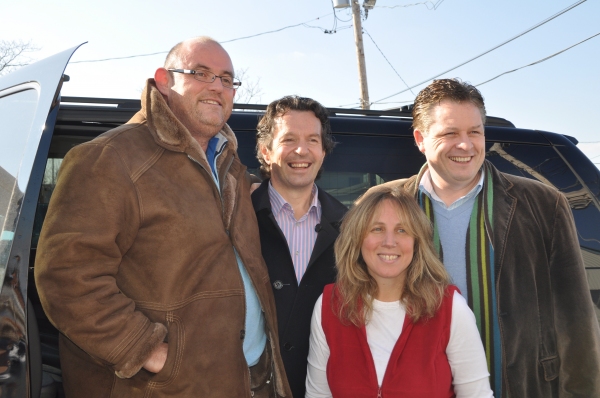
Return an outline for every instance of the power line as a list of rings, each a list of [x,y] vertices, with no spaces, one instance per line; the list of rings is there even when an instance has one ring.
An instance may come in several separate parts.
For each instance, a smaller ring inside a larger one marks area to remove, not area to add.
[[[325,32],[327,30],[320,27],[308,25],[308,23],[318,20],[332,14],[330,13],[324,15],[303,23],[296,24],[287,26],[274,30],[264,32],[252,35],[228,40],[219,42],[222,44],[242,40],[256,37],[268,34],[275,33],[288,29],[293,28],[300,26],[311,28],[315,28],[320,29]],[[115,57],[101,59],[91,60],[73,61],[69,62],[70,64],[83,63],[103,62],[106,61],[127,59],[140,57],[144,57],[168,53],[168,51],[160,51],[160,52],[132,55],[131,56]],[[343,27],[339,29],[346,28],[347,27]]]
[[[421,82],[411,86],[407,89],[405,89],[394,94],[390,95],[372,103],[373,104],[377,103],[403,93],[428,82],[436,78],[454,70],[483,56],[509,43],[541,26],[550,21],[565,13],[570,10],[578,6],[588,0],[580,0],[557,13],[533,26],[525,31],[478,55],[456,66],[436,75]]]
[[[352,21],[352,17],[348,18],[350,19],[344,20],[339,18],[337,12],[337,11],[341,11],[344,9],[339,9],[341,10],[337,10],[335,14],[336,18],[338,21],[346,23],[346,22],[350,22]],[[333,0],[332,0],[332,4],[333,4]]]
[[[600,33],[596,34],[592,36],[566,48],[558,52],[539,60],[529,64],[500,74],[490,79],[476,85],[474,86],[480,86],[487,83],[492,81],[504,75],[517,71],[521,69],[541,63],[554,57],[591,39],[595,37],[600,35]]]
[[[416,3],[402,5],[388,6],[377,6],[376,4],[375,8],[386,8],[391,9],[398,8],[402,8],[420,5],[424,5],[430,10],[436,10],[439,6],[444,0],[440,0],[435,3],[431,2],[433,1],[428,1]],[[431,4],[431,9],[430,7]]]
[[[363,28],[364,31],[371,40],[375,46],[379,51],[384,58],[400,79],[406,85],[413,95],[415,95],[414,93],[408,85],[400,75],[385,55],[374,40],[367,30]]]

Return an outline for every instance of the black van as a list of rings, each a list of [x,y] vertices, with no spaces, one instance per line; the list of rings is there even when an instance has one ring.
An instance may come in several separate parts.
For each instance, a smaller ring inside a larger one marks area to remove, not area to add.
[[[60,88],[69,79],[63,73],[74,48],[0,78],[0,256],[0,397],[61,397],[60,366],[58,355],[58,333],[45,316],[34,284],[33,269],[38,238],[62,160],[69,149],[127,121],[140,107],[140,100],[60,97]],[[489,117],[486,124],[487,158],[501,171],[534,179],[558,189],[566,195],[573,211],[591,292],[600,320],[600,171],[578,148],[575,138],[549,132],[519,129],[505,119]],[[324,162],[325,170],[317,184],[348,206],[370,187],[383,182],[416,174],[425,161],[415,145],[412,134],[410,113],[405,111],[377,111],[330,109],[332,129],[337,146]],[[228,123],[236,133],[241,161],[257,176],[259,164],[255,157],[255,128],[265,106],[236,105]]]

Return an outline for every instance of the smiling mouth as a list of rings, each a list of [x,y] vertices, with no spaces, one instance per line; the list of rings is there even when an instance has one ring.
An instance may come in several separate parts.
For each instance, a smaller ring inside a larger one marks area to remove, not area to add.
[[[220,103],[216,101],[212,100],[202,100],[199,102],[212,105],[216,105],[220,106]]]
[[[379,257],[383,259],[385,261],[391,261],[395,260],[401,256],[397,255],[393,255],[379,254]]]
[[[295,169],[302,168],[308,168],[310,164],[308,163],[288,163],[288,165],[292,168],[297,168]]]
[[[450,157],[450,161],[451,160],[455,162],[461,163],[465,163],[469,162],[472,158],[471,156],[467,157]]]

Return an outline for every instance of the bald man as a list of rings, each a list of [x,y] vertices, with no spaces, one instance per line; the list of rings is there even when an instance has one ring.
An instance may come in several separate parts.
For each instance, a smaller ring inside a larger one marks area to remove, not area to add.
[[[65,393],[71,397],[291,397],[280,356],[273,296],[261,248],[245,167],[239,161],[235,135],[226,123],[232,111],[234,94],[241,83],[235,78],[231,58],[218,42],[205,36],[178,43],[169,53],[164,64],[147,83],[142,95],[142,109],[129,122],[71,150],[64,159],[39,243],[35,275],[44,310],[60,333],[60,355]]]

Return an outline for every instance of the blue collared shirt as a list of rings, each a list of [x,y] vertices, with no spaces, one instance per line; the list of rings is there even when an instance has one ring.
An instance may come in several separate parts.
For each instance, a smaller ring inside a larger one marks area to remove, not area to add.
[[[239,256],[236,249],[234,247],[237,262],[243,282],[244,286],[246,306],[245,321],[245,335],[243,343],[243,350],[248,366],[252,366],[258,363],[258,361],[264,350],[266,343],[266,336],[264,322],[264,317],[257,294],[248,273]],[[217,160],[219,156],[223,151],[228,140],[220,133],[210,139],[208,144],[206,153],[207,159],[211,168],[213,179],[220,193],[219,179],[216,166]]]

